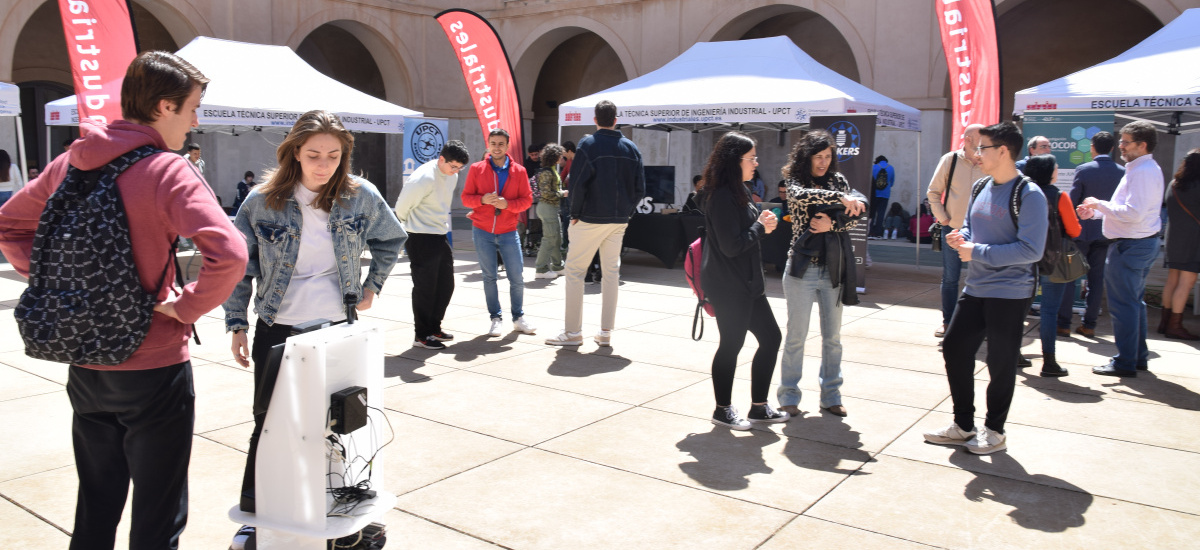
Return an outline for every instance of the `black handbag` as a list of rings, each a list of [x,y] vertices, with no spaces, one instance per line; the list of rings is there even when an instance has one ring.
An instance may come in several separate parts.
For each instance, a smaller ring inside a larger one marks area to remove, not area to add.
[[[1086,259],[1073,240],[1069,239],[1063,239],[1062,246],[1062,253],[1054,265],[1053,269],[1047,276],[1052,283],[1069,283],[1081,278],[1086,275],[1090,267]]]

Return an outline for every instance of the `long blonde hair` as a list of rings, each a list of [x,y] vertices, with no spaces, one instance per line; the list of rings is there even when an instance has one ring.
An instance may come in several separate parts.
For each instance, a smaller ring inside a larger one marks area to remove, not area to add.
[[[342,195],[357,190],[358,184],[350,178],[351,166],[351,154],[354,148],[354,136],[343,126],[338,115],[322,110],[313,110],[301,115],[277,150],[278,168],[264,173],[263,191],[267,208],[282,210],[287,200],[293,196],[295,186],[300,184],[302,176],[301,164],[296,158],[300,149],[311,137],[321,134],[331,135],[341,142],[342,148],[340,163],[328,183],[321,188],[313,205],[320,210],[330,211],[335,201],[339,201]]]

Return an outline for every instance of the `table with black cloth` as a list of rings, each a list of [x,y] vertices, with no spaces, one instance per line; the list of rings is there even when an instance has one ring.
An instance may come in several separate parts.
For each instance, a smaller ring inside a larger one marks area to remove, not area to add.
[[[681,252],[691,241],[684,243],[684,234],[682,220],[683,216],[679,214],[635,214],[630,220],[625,233],[623,243],[624,247],[633,248],[647,252],[656,257],[669,269],[673,268]],[[701,224],[703,219],[701,215]]]
[[[765,236],[761,244],[762,261],[766,264],[774,265],[777,272],[783,273],[793,234],[792,223],[780,220],[775,230]]]

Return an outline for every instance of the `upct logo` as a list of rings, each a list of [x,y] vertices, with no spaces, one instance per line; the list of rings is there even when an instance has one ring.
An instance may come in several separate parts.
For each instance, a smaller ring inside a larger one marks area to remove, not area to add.
[[[831,125],[828,129],[835,141],[837,152],[838,162],[844,162],[857,155],[860,154],[860,142],[861,136],[859,131],[855,125],[847,121],[839,121]]]
[[[445,139],[440,129],[432,123],[423,122],[415,128],[410,139],[410,148],[415,159],[422,164],[437,158],[445,143]]]

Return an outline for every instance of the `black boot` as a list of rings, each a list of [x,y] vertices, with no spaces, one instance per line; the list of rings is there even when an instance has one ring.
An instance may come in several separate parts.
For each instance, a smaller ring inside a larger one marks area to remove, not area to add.
[[[1043,377],[1062,377],[1068,375],[1068,371],[1057,364],[1054,354],[1043,355],[1043,365],[1040,374]]]

